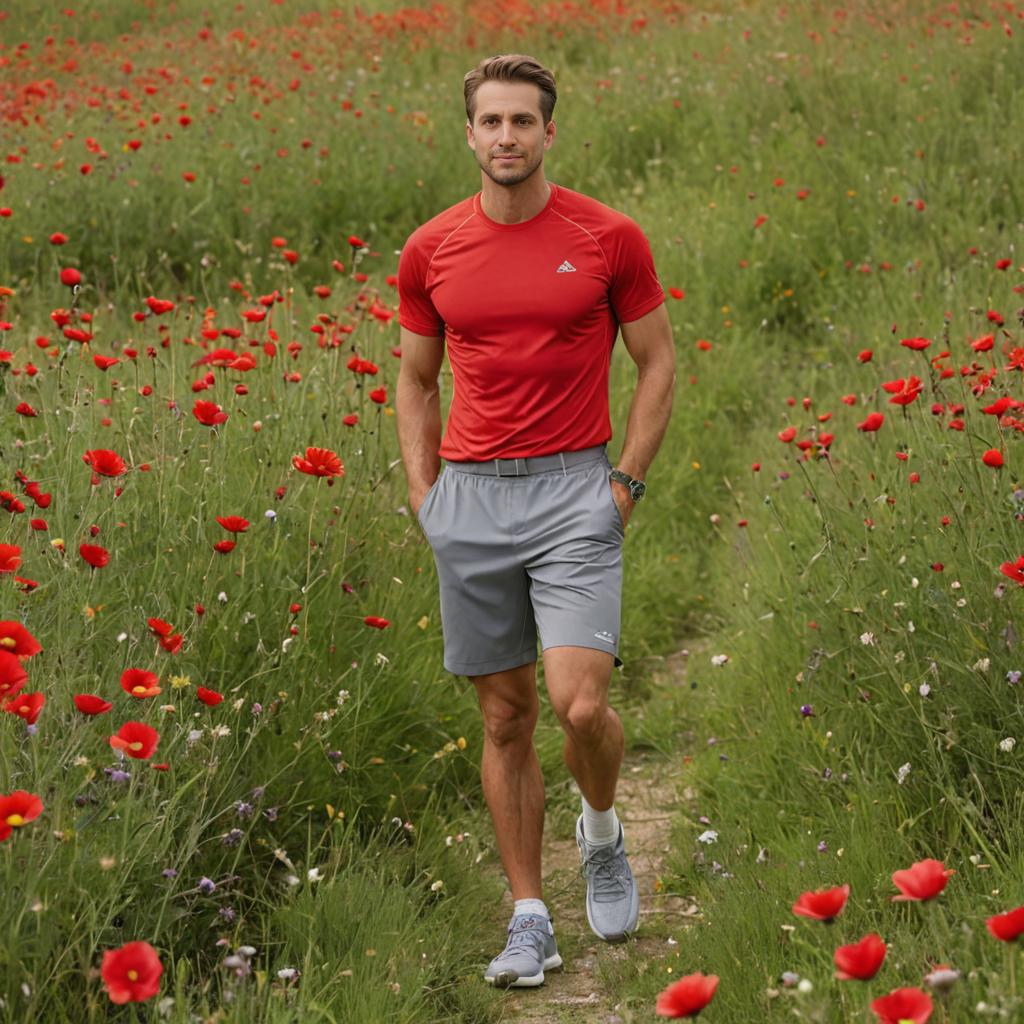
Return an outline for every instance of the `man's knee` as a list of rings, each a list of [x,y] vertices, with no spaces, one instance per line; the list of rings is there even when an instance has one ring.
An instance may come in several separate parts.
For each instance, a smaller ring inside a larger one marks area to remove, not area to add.
[[[558,716],[565,731],[574,740],[585,744],[598,739],[603,735],[607,726],[608,714],[608,705],[606,701],[584,696],[578,696],[562,709]]]
[[[497,673],[491,676],[474,678],[483,719],[485,739],[494,746],[527,745],[531,743],[539,712],[534,665],[530,664],[507,672]]]
[[[532,740],[538,717],[538,707],[498,701],[490,703],[484,712],[483,718],[485,738],[492,746],[503,747],[519,745],[528,745]]]

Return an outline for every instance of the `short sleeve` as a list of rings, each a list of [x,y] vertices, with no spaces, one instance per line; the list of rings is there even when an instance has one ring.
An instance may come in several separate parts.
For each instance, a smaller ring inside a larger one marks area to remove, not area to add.
[[[427,255],[414,233],[401,251],[398,270],[398,282],[399,304],[398,319],[401,326],[417,334],[425,336],[438,336],[443,332],[444,324],[429,296],[426,285]]]
[[[655,271],[653,258],[649,242],[640,227],[630,218],[624,217],[614,233],[610,254],[612,281],[610,289],[610,300],[617,319],[621,323],[638,319],[655,308],[664,301],[665,296]]]

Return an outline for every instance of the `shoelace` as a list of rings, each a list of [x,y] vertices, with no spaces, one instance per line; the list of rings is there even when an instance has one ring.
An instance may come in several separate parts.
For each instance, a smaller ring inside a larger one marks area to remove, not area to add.
[[[499,956],[515,951],[517,947],[527,945],[535,946],[542,956],[546,937],[542,923],[538,923],[535,927],[515,929],[516,919],[513,920],[509,928],[509,937],[505,948]]]
[[[629,894],[629,885],[625,854],[615,854],[609,849],[600,848],[584,858],[581,868],[581,873],[591,884],[592,898],[598,902],[612,902]]]

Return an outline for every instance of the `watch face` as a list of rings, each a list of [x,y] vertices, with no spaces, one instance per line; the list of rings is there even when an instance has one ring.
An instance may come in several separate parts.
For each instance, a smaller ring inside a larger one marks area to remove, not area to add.
[[[646,484],[642,481],[633,480],[629,486],[631,497],[634,502],[638,501],[644,496],[646,489]]]

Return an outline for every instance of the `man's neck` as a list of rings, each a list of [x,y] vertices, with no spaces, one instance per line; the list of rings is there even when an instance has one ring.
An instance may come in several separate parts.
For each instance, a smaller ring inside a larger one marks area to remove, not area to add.
[[[516,224],[531,219],[542,211],[550,198],[551,188],[542,175],[535,175],[515,186],[503,186],[495,184],[487,175],[482,175],[481,207],[485,215],[493,221],[504,224]]]

